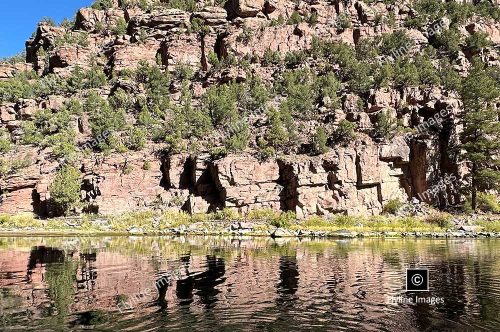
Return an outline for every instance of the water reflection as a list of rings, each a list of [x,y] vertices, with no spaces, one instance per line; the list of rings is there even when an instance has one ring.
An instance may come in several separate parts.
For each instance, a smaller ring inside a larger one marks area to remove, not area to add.
[[[71,250],[61,249],[78,240],[67,238],[3,238],[0,242],[0,330],[83,330],[96,327],[100,330],[272,330],[276,331],[301,330],[384,330],[388,331],[447,330],[499,330],[500,288],[500,240],[367,240],[335,241],[249,239],[199,238],[110,237],[106,238],[87,238]],[[418,266],[429,267],[431,279],[429,295],[445,298],[444,304],[387,304],[387,296],[404,295],[405,267]],[[129,301],[131,309],[123,311],[116,305],[121,301]]]

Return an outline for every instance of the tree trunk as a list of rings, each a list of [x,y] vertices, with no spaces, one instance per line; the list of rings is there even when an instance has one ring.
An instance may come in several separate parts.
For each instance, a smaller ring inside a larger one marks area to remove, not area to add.
[[[472,184],[471,182],[472,187],[471,200],[471,206],[474,212],[476,212],[477,208],[477,191],[476,174],[477,170],[476,165],[477,164],[473,163],[472,170]]]

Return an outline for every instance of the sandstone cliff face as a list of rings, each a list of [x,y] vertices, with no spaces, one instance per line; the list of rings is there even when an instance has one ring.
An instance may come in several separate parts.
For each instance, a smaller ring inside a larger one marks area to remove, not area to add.
[[[243,213],[262,208],[296,212],[298,217],[342,213],[351,215],[378,214],[389,200],[406,201],[434,186],[445,173],[461,178],[466,172],[453,150],[458,141],[462,105],[457,93],[438,86],[373,87],[363,92],[354,92],[343,82],[338,91],[339,103],[333,106],[323,101],[315,106],[319,115],[306,119],[294,117],[299,132],[296,149],[265,159],[254,153],[270,121],[261,111],[246,115],[251,126],[250,146],[241,153],[230,153],[222,157],[212,156],[207,146],[218,147],[227,139],[229,130],[220,130],[201,140],[208,145],[194,149],[195,142],[186,137],[188,146],[183,153],[165,153],[166,144],[148,137],[145,150],[105,153],[94,149],[90,155],[79,155],[75,163],[81,173],[81,198],[85,208],[76,212],[111,214],[148,208],[161,209],[174,208],[196,213],[204,213],[227,207]],[[104,10],[86,8],[79,10],[72,28],[41,24],[26,45],[26,64],[0,64],[0,80],[9,80],[18,73],[32,68],[43,76],[69,77],[76,68],[89,69],[96,66],[103,68],[107,76],[107,83],[93,91],[107,99],[113,96],[119,88],[128,91],[137,105],[146,92],[120,73],[135,69],[143,63],[160,64],[162,69],[176,77],[179,67],[184,66],[195,72],[188,84],[175,77],[166,89],[173,105],[183,105],[182,92],[186,85],[191,94],[190,103],[196,108],[209,87],[232,82],[247,82],[252,75],[271,85],[279,81],[284,71],[302,68],[323,68],[322,60],[310,56],[301,64],[264,64],[258,61],[274,51],[283,55],[289,52],[311,51],[317,38],[359,46],[362,41],[401,29],[406,19],[417,14],[409,1],[394,4],[336,1],[257,1],[229,0],[222,8],[211,1],[200,2],[192,12],[171,8],[114,7]],[[70,97],[85,98],[89,91],[80,90],[73,93],[48,94],[14,100],[2,100],[0,104],[0,129],[7,131],[14,145],[10,151],[2,153],[2,160],[10,165],[0,176],[0,213],[34,212],[42,216],[52,216],[49,187],[57,171],[67,160],[55,157],[51,147],[19,144],[26,132],[25,121],[32,121],[45,109],[57,114]],[[343,119],[357,125],[357,138],[342,145],[331,145],[328,152],[313,155],[310,142],[317,127],[325,126],[329,138]],[[374,135],[379,114],[385,111],[398,120],[399,125],[409,131],[419,129],[443,109],[448,111],[443,125],[408,136],[401,131],[390,139],[381,140]],[[500,37],[498,21],[475,17],[461,24],[462,39],[479,31],[485,32],[494,47],[499,45]],[[408,54],[419,54],[430,42],[428,28],[404,29],[413,42]],[[88,114],[79,114],[72,122],[79,150],[91,137]],[[428,202],[442,205],[459,203],[457,184],[451,184]],[[459,51],[452,65],[462,77],[470,65],[470,55],[464,49]],[[480,55],[491,67],[499,64],[498,48],[490,47],[481,51]],[[132,126],[139,122],[137,107],[127,112],[126,122]],[[232,58],[249,63],[245,67],[241,64],[221,66]],[[269,103],[277,108],[285,96],[279,94]],[[344,69],[334,66],[328,71],[342,76]],[[175,116],[165,116],[166,127],[175,122]],[[394,22],[389,23],[382,18],[390,16]]]

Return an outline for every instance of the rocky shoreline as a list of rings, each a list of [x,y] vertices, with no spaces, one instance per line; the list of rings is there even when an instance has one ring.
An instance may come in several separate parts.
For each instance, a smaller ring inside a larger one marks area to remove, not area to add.
[[[305,228],[293,229],[277,227],[267,227],[261,223],[233,221],[225,222],[204,222],[194,223],[188,226],[184,225],[158,230],[148,230],[137,227],[132,227],[126,230],[119,231],[104,227],[100,229],[88,230],[71,226],[57,229],[53,228],[38,229],[30,227],[26,228],[0,228],[0,237],[21,236],[75,236],[79,237],[106,236],[218,236],[289,238],[411,238],[500,238],[500,232],[486,231],[477,226],[464,226],[454,229],[449,229],[442,231],[383,231],[342,229],[334,230],[318,230]]]

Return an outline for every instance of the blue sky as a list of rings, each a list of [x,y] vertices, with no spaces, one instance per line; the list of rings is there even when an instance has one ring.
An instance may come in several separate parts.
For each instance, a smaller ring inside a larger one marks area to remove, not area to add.
[[[65,17],[72,18],[79,8],[88,6],[94,2],[94,0],[0,0],[0,58],[14,55],[23,50],[25,42],[36,28],[38,21],[44,17],[50,17],[56,21],[56,23],[60,23]]]

